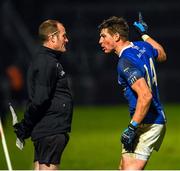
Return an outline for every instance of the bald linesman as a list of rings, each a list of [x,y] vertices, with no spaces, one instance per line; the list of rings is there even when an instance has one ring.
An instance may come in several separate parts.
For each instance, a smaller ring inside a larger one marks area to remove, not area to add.
[[[34,153],[35,170],[58,170],[60,162],[61,156],[68,142],[69,138],[68,134],[71,130],[71,125],[73,109],[73,103],[72,98],[71,91],[69,87],[67,77],[62,65],[61,64],[61,54],[66,52],[66,45],[68,41],[65,28],[61,22],[54,20],[47,20],[42,23],[39,28],[39,35],[42,45],[34,58],[34,60],[30,66],[28,73],[27,81],[28,87],[28,93],[29,97],[26,111],[24,115],[24,119],[19,123],[14,126],[17,137],[23,141],[31,136],[34,145],[35,155]]]

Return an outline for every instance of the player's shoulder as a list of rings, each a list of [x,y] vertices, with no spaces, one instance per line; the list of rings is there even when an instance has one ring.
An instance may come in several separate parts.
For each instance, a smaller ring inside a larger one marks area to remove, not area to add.
[[[121,56],[124,58],[129,58],[130,60],[134,58],[136,58],[137,54],[138,52],[139,54],[139,50],[143,48],[141,47],[143,47],[147,46],[145,42],[141,41],[134,41],[136,42],[131,42],[131,43],[128,47],[123,50],[123,52],[121,52]]]
[[[148,42],[144,41],[133,41],[132,44],[135,45],[150,45]]]
[[[128,55],[126,56],[127,55],[122,55],[119,60],[118,65],[118,71],[123,72],[125,72],[123,71],[127,68],[131,68],[135,66],[136,64],[136,62],[133,57]]]
[[[153,47],[150,43],[143,41],[136,41],[138,42],[134,42],[134,45],[139,47],[139,49],[142,49],[144,51],[145,50],[147,54],[148,54],[152,57],[157,57],[158,53],[157,49]]]
[[[137,52],[135,51],[134,50],[131,46],[130,48],[126,49],[122,54],[119,60],[119,63],[125,64],[128,63],[136,63],[137,61]]]
[[[151,44],[145,41],[137,41],[133,42],[134,47],[136,47],[136,46],[140,48],[144,47],[150,49],[154,48],[153,47]]]

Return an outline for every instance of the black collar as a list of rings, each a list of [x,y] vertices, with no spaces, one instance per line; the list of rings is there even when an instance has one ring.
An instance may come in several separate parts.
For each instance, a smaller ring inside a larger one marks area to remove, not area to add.
[[[40,52],[42,52],[43,54],[43,52],[51,54],[51,56],[52,56],[58,59],[61,57],[62,53],[62,52],[56,50],[43,46],[40,47]]]

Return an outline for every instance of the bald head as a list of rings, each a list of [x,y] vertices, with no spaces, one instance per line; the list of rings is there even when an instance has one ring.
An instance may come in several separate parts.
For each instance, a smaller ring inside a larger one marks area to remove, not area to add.
[[[54,35],[58,33],[58,25],[62,25],[63,27],[63,24],[56,20],[47,20],[43,22],[39,27],[39,38],[42,44],[48,40],[49,36],[50,36]]]

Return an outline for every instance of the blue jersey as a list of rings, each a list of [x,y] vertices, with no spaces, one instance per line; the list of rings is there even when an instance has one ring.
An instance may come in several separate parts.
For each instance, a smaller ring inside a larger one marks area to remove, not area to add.
[[[160,102],[158,88],[157,82],[155,61],[158,55],[158,51],[152,47],[149,43],[141,41],[137,41],[139,42],[131,42],[131,45],[128,46],[122,50],[119,56],[120,58],[118,64],[118,83],[122,85],[123,86],[124,94],[125,98],[128,100],[129,104],[129,108],[131,117],[132,117],[135,111],[136,106],[137,102],[137,96],[136,94],[131,87],[131,86],[134,82],[140,78],[144,78],[152,92],[152,101],[149,109],[142,123],[151,124],[155,123],[158,124],[164,124],[165,122],[165,117],[162,106]]]

